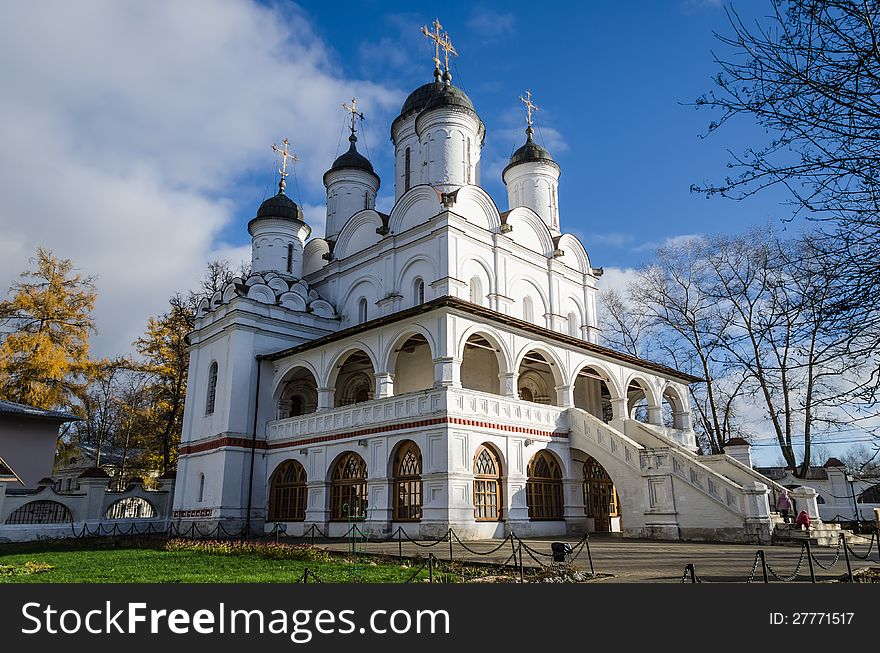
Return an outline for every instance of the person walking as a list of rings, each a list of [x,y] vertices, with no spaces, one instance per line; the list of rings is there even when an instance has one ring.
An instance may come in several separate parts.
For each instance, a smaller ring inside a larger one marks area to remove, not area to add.
[[[790,513],[793,508],[793,504],[787,490],[783,488],[777,500],[776,506],[782,516],[785,523],[790,523]]]

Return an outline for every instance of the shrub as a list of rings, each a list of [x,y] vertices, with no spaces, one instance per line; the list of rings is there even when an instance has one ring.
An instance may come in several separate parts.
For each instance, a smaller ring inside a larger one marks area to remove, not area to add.
[[[328,562],[332,558],[327,551],[313,546],[302,544],[294,545],[283,543],[270,542],[202,540],[177,538],[169,540],[164,547],[166,551],[191,551],[216,555],[252,555],[269,559],[302,561],[311,562]]]

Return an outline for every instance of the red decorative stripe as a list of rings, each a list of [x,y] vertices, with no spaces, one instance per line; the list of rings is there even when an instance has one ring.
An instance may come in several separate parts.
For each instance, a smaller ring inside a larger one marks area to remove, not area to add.
[[[374,427],[328,435],[318,436],[290,441],[272,442],[257,440],[255,444],[248,438],[224,437],[192,445],[181,445],[180,456],[226,447],[236,447],[249,448],[253,446],[261,450],[270,450],[329,442],[338,440],[397,431],[441,424],[450,424],[496,430],[541,437],[567,438],[569,434],[565,431],[547,431],[536,429],[455,417],[440,417],[414,422],[407,422]]]

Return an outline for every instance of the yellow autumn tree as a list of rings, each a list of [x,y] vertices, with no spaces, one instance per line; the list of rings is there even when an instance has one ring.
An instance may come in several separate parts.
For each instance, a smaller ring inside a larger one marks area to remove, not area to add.
[[[145,436],[143,440],[147,466],[165,473],[176,466],[177,449],[180,442],[189,358],[185,336],[193,327],[193,311],[183,298],[176,296],[171,299],[169,310],[160,316],[149,319],[145,334],[134,343],[137,350],[144,360],[141,369],[150,375],[146,390],[149,397],[149,406],[144,414]]]
[[[0,392],[0,398],[46,409],[72,408],[76,394],[84,387],[91,367],[89,356],[89,338],[94,329],[91,313],[95,306],[96,294],[93,280],[76,274],[71,260],[57,258],[49,249],[38,248],[33,263],[37,269],[22,272],[21,279],[10,288],[11,299],[0,302]]]

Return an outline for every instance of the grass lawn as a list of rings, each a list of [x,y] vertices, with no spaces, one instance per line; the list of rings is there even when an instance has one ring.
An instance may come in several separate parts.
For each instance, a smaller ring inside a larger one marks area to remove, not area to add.
[[[224,553],[184,550],[165,550],[160,542],[147,549],[131,544],[110,548],[105,542],[97,542],[88,549],[86,544],[40,543],[13,545],[0,545],[0,583],[65,583],[82,582],[105,583],[292,583],[300,579],[306,567],[325,582],[398,583],[407,581],[415,573],[415,568],[391,563],[381,564],[335,557],[320,561],[309,560],[279,559],[252,554]],[[424,569],[416,580],[429,574]]]

